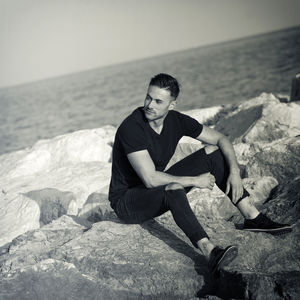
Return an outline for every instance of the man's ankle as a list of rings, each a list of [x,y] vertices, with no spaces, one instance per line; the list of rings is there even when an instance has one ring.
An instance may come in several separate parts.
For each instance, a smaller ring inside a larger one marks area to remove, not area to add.
[[[237,206],[241,213],[244,217],[246,219],[255,219],[260,213],[254,205],[253,202],[253,200],[250,195],[249,197],[244,198]]]
[[[210,255],[211,252],[215,246],[209,239],[205,237],[198,241],[197,244],[203,255],[208,259]]]
[[[253,220],[257,218],[257,216],[261,213],[259,211],[257,212],[248,213],[250,214],[246,217],[245,218],[249,220]]]

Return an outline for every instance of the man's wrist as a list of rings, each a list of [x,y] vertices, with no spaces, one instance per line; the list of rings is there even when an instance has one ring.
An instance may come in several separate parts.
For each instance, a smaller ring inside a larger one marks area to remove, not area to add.
[[[234,166],[230,168],[230,174],[236,174],[240,175],[240,168],[238,166]]]

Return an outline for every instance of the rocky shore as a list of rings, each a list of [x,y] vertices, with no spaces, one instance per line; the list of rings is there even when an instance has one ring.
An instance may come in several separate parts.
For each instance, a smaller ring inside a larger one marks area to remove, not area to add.
[[[195,110],[186,113],[228,135],[233,142],[242,171],[244,184],[260,209],[275,220],[294,224],[293,233],[281,236],[274,236],[262,233],[245,232],[241,230],[242,218],[226,196],[216,187],[212,191],[194,189],[187,195],[192,207],[201,223],[213,241],[222,246],[234,244],[239,246],[239,256],[231,265],[225,268],[217,279],[211,278],[206,261],[193,247],[174,222],[170,213],[140,225],[129,225],[121,222],[111,209],[107,198],[111,167],[111,152],[116,128],[110,126],[89,130],[83,130],[37,142],[33,147],[0,156],[0,299],[194,299],[205,297],[209,299],[300,299],[300,224],[299,220],[300,204],[300,103],[284,103],[271,94],[263,94],[239,105]],[[204,146],[185,137],[179,145],[170,164]]]

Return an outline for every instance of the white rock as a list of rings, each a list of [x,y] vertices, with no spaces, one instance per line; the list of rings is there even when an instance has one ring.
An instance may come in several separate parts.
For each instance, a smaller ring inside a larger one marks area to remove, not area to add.
[[[217,106],[213,107],[205,108],[185,111],[181,112],[195,119],[200,123],[202,124],[206,122],[208,120],[214,117],[217,113],[221,111],[223,107],[221,106]],[[201,148],[202,143],[199,141],[195,139],[185,136],[180,139],[179,143],[182,144],[182,143],[187,144],[195,144],[200,146]]]
[[[185,111],[181,112],[185,114],[186,114],[193,118],[195,118],[198,122],[203,123],[204,123],[219,113],[223,108],[222,106],[215,106],[213,107],[197,109]]]
[[[25,193],[30,191],[43,189],[46,188],[54,188],[61,191],[69,191],[74,194],[77,208],[81,208],[90,194],[108,185],[110,181],[111,167],[111,163],[95,162],[83,162],[81,163],[75,163],[67,165],[63,165],[59,168],[50,170],[49,172],[41,171],[32,175],[20,176],[15,178],[10,176],[9,174],[1,179],[1,186],[4,191],[11,193]]]
[[[94,161],[101,162],[109,162],[111,158],[112,144],[115,132],[115,128],[111,126],[105,126],[105,127],[94,129],[77,131],[72,133],[58,136],[52,139],[38,141],[33,147],[20,152],[5,155],[4,158],[0,159],[0,164],[4,166],[0,174],[10,176],[10,178],[29,175],[43,171],[48,171],[71,163],[90,162]]]
[[[264,203],[268,198],[272,189],[273,189],[278,185],[278,181],[273,177],[269,176],[265,176],[263,177],[251,178],[247,178],[243,179],[243,185],[252,197],[253,203],[256,205],[260,205]]]
[[[17,194],[5,194],[0,195],[0,246],[12,241],[16,237],[30,230],[36,229],[40,227],[39,220],[40,216],[40,212],[38,204],[34,201],[28,198],[23,195]]]
[[[276,103],[271,103],[265,107],[262,111],[262,116],[248,132],[243,136],[243,140],[247,143],[249,143],[261,140],[264,141],[271,141],[279,138],[288,137],[293,137],[300,134],[300,105],[293,103],[280,103],[279,101]]]

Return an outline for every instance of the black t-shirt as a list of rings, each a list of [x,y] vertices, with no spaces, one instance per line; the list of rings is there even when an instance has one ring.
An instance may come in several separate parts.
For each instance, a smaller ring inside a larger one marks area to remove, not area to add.
[[[151,128],[144,114],[143,108],[139,107],[122,122],[116,133],[113,149],[112,166],[112,174],[109,192],[109,198],[114,208],[114,205],[127,189],[143,184],[141,180],[131,165],[126,154],[147,149],[153,161],[157,171],[163,171],[174,153],[179,140],[184,136],[189,136],[195,138],[199,136],[202,131],[203,127],[198,121],[186,115],[173,110],[169,111],[164,121],[162,132],[158,134]]]

